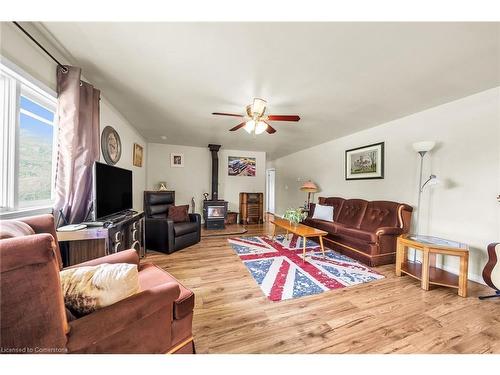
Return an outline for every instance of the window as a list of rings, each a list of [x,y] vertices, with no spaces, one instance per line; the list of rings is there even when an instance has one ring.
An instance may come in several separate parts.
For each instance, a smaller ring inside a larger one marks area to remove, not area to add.
[[[3,123],[0,129],[2,148],[0,170],[0,186],[2,190],[0,197],[0,212],[2,216],[9,213],[20,211],[28,211],[45,207],[51,208],[54,198],[54,184],[57,128],[55,124],[56,118],[55,114],[57,102],[55,93],[7,61],[3,59],[0,65],[0,117]]]

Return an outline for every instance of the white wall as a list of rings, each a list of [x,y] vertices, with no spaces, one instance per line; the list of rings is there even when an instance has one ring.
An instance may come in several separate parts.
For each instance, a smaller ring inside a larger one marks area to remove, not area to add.
[[[196,212],[201,213],[201,203],[204,192],[210,192],[210,183],[211,166],[210,151],[206,148],[152,143],[148,143],[147,168],[147,190],[156,190],[160,181],[166,181],[167,189],[175,191],[176,204],[180,205],[185,204],[191,204],[191,198],[195,196]],[[170,166],[170,153],[184,153],[184,168]]]
[[[103,97],[101,101],[100,125],[101,129],[108,125],[114,127],[120,136],[122,147],[122,152],[121,157],[116,166],[127,169],[132,170],[133,180],[133,206],[135,210],[142,211],[143,207],[143,192],[146,188],[146,176],[147,144],[145,140],[129,122]],[[143,153],[143,162],[142,167],[133,166],[133,146],[135,142],[144,148]],[[102,156],[100,161],[105,162]]]
[[[1,22],[0,27],[0,55],[5,57],[32,76],[56,91],[56,64],[10,22]],[[122,144],[122,157],[116,165],[133,171],[133,187],[134,193],[133,202],[135,210],[142,210],[142,198],[146,182],[146,169],[144,159],[142,168],[132,166],[133,142],[137,143],[144,147],[144,153],[147,154],[147,145],[145,140],[135,129],[106,99],[106,92],[101,92],[101,116],[100,121],[101,129],[109,125],[116,129],[120,136]],[[23,23],[24,27],[47,49],[61,62],[72,64],[69,58],[61,54],[55,46],[29,24]]]
[[[229,202],[229,209],[236,212],[239,212],[239,192],[261,192],[265,194],[265,190],[266,152],[260,152],[236,150],[226,150],[222,148],[219,152],[219,196]],[[242,176],[228,176],[228,157],[231,156],[256,157],[256,177]]]
[[[500,88],[495,88],[357,133],[316,146],[272,161],[267,165],[276,167],[277,182],[276,187],[277,213],[281,213],[289,206],[293,207],[303,204],[306,194],[299,191],[300,180],[309,178],[318,184],[321,190],[316,196],[339,196],[347,198],[363,198],[369,200],[390,200],[403,202],[416,206],[417,195],[419,156],[412,148],[413,141],[434,140],[438,142],[437,147],[425,158],[424,177],[434,172],[440,179],[442,184],[426,189],[423,195],[420,227],[422,232],[468,243],[471,247],[469,273],[473,279],[480,280],[480,275],[487,258],[486,249],[488,243],[500,240],[500,205],[495,198],[500,192]],[[385,178],[380,180],[346,181],[344,177],[344,156],[345,150],[377,142],[385,142]],[[456,270],[458,265],[453,258],[446,258],[444,265],[447,269]]]
[[[176,198],[176,204],[190,204],[191,198],[195,198],[197,212],[201,214],[203,196],[204,192],[211,193],[211,154],[208,147],[194,147],[153,143],[148,143],[147,170],[147,188],[154,190],[160,181],[166,181],[168,190],[175,190]],[[229,201],[229,210],[239,211],[239,192],[265,192],[265,173],[266,157],[264,152],[258,152],[235,150],[228,150],[221,148],[218,153],[219,163],[219,198]],[[228,156],[247,156],[256,158],[256,177],[244,177],[228,176],[227,166]],[[170,167],[170,153],[183,153],[185,160],[185,168]]]

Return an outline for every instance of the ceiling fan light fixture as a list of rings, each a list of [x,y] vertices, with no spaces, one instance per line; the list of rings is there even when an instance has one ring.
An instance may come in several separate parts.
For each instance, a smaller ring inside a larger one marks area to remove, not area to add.
[[[254,98],[252,106],[252,112],[254,116],[259,116],[259,117],[263,115],[266,108],[267,103],[268,102],[260,98]]]
[[[255,134],[258,135],[262,133],[266,130],[267,126],[267,124],[265,122],[261,121],[259,121],[256,126],[255,129]]]
[[[250,134],[254,131],[255,127],[255,122],[254,120],[251,120],[247,121],[244,127],[243,127],[245,131]]]

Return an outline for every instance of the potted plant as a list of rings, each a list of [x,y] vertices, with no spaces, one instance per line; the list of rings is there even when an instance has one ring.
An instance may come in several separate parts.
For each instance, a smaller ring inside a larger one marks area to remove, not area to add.
[[[303,208],[294,209],[292,208],[288,208],[285,212],[283,216],[283,218],[289,221],[291,225],[296,225],[303,221],[307,215],[303,210]]]

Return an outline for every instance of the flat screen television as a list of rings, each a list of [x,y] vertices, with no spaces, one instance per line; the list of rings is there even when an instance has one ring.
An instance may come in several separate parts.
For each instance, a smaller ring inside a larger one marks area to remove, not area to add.
[[[96,162],[94,168],[94,216],[95,220],[99,220],[105,217],[127,210],[132,209],[132,171],[98,162]]]

